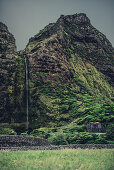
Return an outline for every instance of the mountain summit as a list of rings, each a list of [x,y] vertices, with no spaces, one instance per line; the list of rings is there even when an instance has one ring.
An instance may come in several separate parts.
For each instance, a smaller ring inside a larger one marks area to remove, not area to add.
[[[47,39],[50,38],[54,40],[58,40],[58,43],[56,42],[58,44],[62,45],[62,47],[67,57],[67,62],[68,60],[68,56],[69,54],[69,58],[73,58],[71,56],[76,54],[84,60],[90,63],[95,66],[98,70],[107,76],[107,78],[110,82],[110,84],[113,80],[113,76],[112,74],[114,73],[113,66],[113,60],[114,50],[111,44],[102,33],[101,33],[97,30],[91,25],[90,21],[86,15],[82,13],[82,14],[69,15],[67,16],[61,15],[61,16],[56,23],[54,23],[50,24],[40,31],[40,33],[31,38],[27,47],[28,48],[34,53],[34,52],[38,50],[37,45],[39,49],[39,43],[46,39],[50,42],[51,41]]]
[[[8,97],[10,109],[5,112],[3,110],[7,105],[7,101],[4,108],[1,107],[1,111],[3,112],[1,121],[5,121],[24,122],[26,119],[26,103],[24,102],[26,97],[25,82],[25,73],[24,56],[27,60],[29,73],[28,77],[29,83],[29,127],[33,129],[40,127],[53,127],[65,125],[71,122],[75,122],[77,124],[83,124],[89,122],[99,122],[108,124],[112,121],[113,101],[113,89],[114,81],[113,83],[114,69],[114,49],[111,44],[107,39],[105,35],[92,26],[90,21],[86,14],[80,13],[81,14],[67,15],[68,16],[61,15],[56,23],[51,23],[30,39],[24,51],[15,53],[12,50],[12,55],[14,55],[14,64],[15,66],[12,75],[8,81],[7,79],[7,84],[12,80],[12,84],[7,85],[6,92]],[[1,36],[6,28],[5,26],[3,31],[0,26]],[[3,75],[1,70],[0,75]],[[1,55],[3,57],[3,50]],[[2,37],[6,40],[5,36]],[[6,58],[7,58],[6,54],[4,53]],[[7,71],[7,65],[5,69]],[[3,90],[1,90],[2,94]]]

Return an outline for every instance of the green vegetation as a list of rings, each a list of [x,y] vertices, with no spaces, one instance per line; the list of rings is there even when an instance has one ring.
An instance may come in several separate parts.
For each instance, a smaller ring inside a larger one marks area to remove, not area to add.
[[[9,128],[4,128],[0,127],[0,135],[16,135],[16,133],[13,129]]]
[[[6,54],[8,55],[5,60],[3,57],[3,60],[0,65],[0,67],[2,70],[0,74],[0,84],[1,90],[0,107],[0,111],[1,115],[0,122],[14,123],[19,122],[17,123],[24,121],[25,117],[25,94],[25,73],[24,58],[20,56],[17,56],[13,54]],[[10,58],[11,56],[11,60]]]
[[[0,135],[13,135],[20,134],[24,132],[25,132],[26,128],[26,122],[22,122],[24,123],[0,123]]]
[[[25,94],[26,96],[25,91],[25,73],[24,58],[20,56],[15,56],[14,63],[14,64],[13,72],[10,78],[11,80],[11,84],[12,85],[8,86],[8,91],[10,104],[10,108],[9,121],[10,123],[15,122],[20,122],[25,120]]]
[[[114,138],[112,128],[111,130],[109,129],[106,131],[109,132],[110,130],[110,135],[109,137],[108,133],[100,133],[86,132],[87,130],[85,125],[77,125],[74,123],[72,123],[65,126],[63,126],[56,128],[44,128],[34,129],[31,133],[30,135],[43,138],[48,139],[51,144],[54,145],[59,145],[76,144],[83,144],[87,143],[88,144],[93,143],[98,144],[102,143],[103,144],[113,143]]]
[[[110,124],[107,129],[106,134],[107,139],[114,140],[114,125],[112,124]]]
[[[114,117],[113,115],[114,109],[112,102],[105,96],[101,95],[101,93],[97,94],[95,90],[90,87],[86,88],[84,81],[73,73],[73,75],[72,84],[68,84],[66,87],[63,81],[56,75],[53,76],[53,80],[51,74],[47,73],[41,74],[40,72],[40,75],[29,83],[30,91],[30,113],[32,113],[33,114],[29,116],[35,116],[35,120],[31,119],[34,123],[32,124],[37,124],[36,128],[41,127],[45,127],[45,121],[46,119],[46,124],[51,127],[64,125],[69,122],[74,121],[76,118],[76,123],[78,124],[82,124],[86,122],[93,122],[97,121],[103,123],[108,124],[112,122]],[[96,96],[92,95],[91,92],[95,92]],[[61,83],[60,87],[59,85],[58,87],[56,83]],[[46,79],[45,83],[41,80]],[[76,82],[76,85],[74,85],[74,82]],[[88,90],[88,88],[90,89],[92,90]],[[32,73],[31,76],[32,78]],[[38,108],[40,107],[41,109]]]
[[[104,149],[100,150],[96,149],[92,150],[93,149],[89,150],[88,149],[84,150],[79,149],[75,150],[69,149],[64,149],[66,150],[48,151],[17,151],[13,152],[5,151],[0,151],[0,169],[17,170],[22,169],[26,169],[33,170],[31,169],[48,170],[64,170],[62,169],[69,170],[73,170],[77,169],[82,170],[80,169],[89,170],[102,170],[100,169],[107,170],[112,170],[114,167],[114,158],[113,156],[114,152],[113,148],[112,150]]]

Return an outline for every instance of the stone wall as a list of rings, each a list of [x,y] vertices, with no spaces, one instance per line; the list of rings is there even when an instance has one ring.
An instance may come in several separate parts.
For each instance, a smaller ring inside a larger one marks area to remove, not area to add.
[[[49,141],[44,139],[32,137],[18,136],[0,136],[0,150],[9,150],[13,151],[24,150],[53,150],[70,149],[80,149],[78,148],[83,149],[112,149],[114,148],[114,144],[78,144],[64,145],[54,146],[49,144]]]
[[[0,136],[0,147],[17,147],[32,146],[45,146],[49,145],[49,144],[48,140],[43,139],[39,138],[32,137],[18,136]]]
[[[28,150],[55,150],[70,149],[112,149],[114,148],[114,144],[75,144],[71,145],[67,145],[51,146],[52,145],[44,146],[31,146],[15,147],[16,148],[8,147],[0,147],[0,150],[16,151],[23,150],[27,151]]]

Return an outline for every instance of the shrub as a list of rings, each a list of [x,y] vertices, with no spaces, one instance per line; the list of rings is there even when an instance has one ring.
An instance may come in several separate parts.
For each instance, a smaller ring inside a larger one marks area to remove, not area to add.
[[[93,144],[94,142],[94,140],[91,140],[87,141],[87,144]]]
[[[57,130],[54,128],[41,128],[37,129],[34,129],[31,133],[31,135],[36,136],[38,136],[46,139],[50,137],[51,133],[55,132]]]
[[[66,139],[69,145],[70,144],[76,144],[76,140],[74,135],[73,134],[71,135],[67,135]]]
[[[66,140],[65,135],[64,133],[56,133],[51,137],[50,136],[49,140],[52,145],[64,145],[68,144]]]
[[[77,135],[76,138],[76,143],[79,143],[84,144],[88,142],[89,140],[93,140],[93,136],[91,134],[87,133],[81,133]]]
[[[68,137],[66,139],[69,144],[84,144],[89,142],[87,141],[91,141],[91,143],[94,143],[94,139],[96,139],[95,136],[95,135],[89,133],[83,132],[81,133],[77,133],[75,136],[73,135],[66,136]]]
[[[106,138],[110,140],[114,140],[114,125],[112,124],[108,126],[106,132]]]
[[[27,136],[29,135],[25,132],[23,133],[19,134],[23,136]]]
[[[77,126],[77,132],[82,132],[86,131],[86,126],[84,125],[80,126]]]
[[[79,118],[77,122],[78,125],[82,125],[84,123],[85,119],[86,118],[81,117],[83,118]]]
[[[13,129],[9,128],[4,128],[0,127],[0,135],[16,135],[16,133]]]
[[[86,131],[86,125],[73,125],[75,124],[68,126],[64,128],[62,128],[63,132],[69,134],[74,134],[78,132],[82,132]]]
[[[95,140],[95,144],[107,144],[108,143],[107,140],[101,137],[100,137]]]
[[[78,133],[74,136],[73,134],[66,137],[67,142],[70,144],[82,144],[89,143],[87,144],[94,143],[103,144],[108,143],[105,138],[105,136],[98,134],[83,132],[82,133]]]

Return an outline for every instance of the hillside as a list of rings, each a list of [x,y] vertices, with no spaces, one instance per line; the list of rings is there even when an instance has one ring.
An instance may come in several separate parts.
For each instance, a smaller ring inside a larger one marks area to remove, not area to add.
[[[72,128],[75,126],[79,127],[87,125],[90,122],[100,122],[103,126],[107,126],[112,123],[114,110],[113,104],[114,68],[114,49],[111,44],[107,39],[106,36],[93,27],[89,19],[85,14],[81,13],[82,14],[69,15],[67,16],[61,15],[56,23],[51,23],[30,39],[24,51],[16,52],[15,40],[12,34],[10,34],[7,28],[4,24],[0,23],[0,59],[2,64],[0,66],[0,90],[1,94],[0,101],[0,110],[2,114],[0,116],[0,122],[18,123],[22,132],[21,124],[26,122],[26,98],[25,75],[25,68],[24,59],[26,56],[29,72],[28,81],[29,79],[29,129],[31,130],[41,128],[55,128],[63,126],[69,128],[72,123]]]

